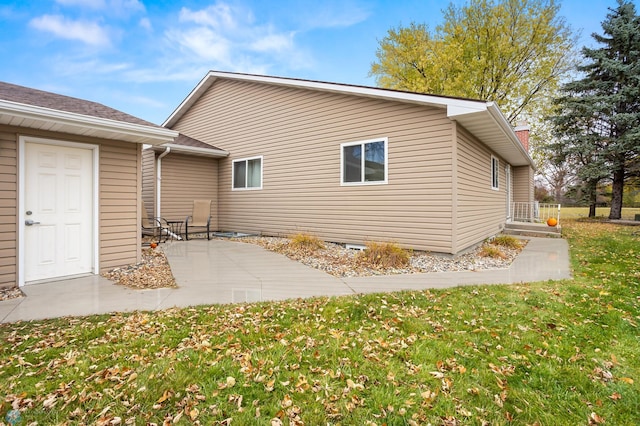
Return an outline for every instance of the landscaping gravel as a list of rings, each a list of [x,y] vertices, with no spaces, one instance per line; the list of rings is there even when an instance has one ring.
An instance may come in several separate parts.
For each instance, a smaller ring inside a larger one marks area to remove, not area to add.
[[[490,269],[507,269],[524,246],[527,240],[522,240],[522,246],[519,250],[500,246],[500,251],[504,254],[504,258],[485,257],[481,255],[482,246],[459,256],[450,256],[416,251],[411,253],[410,262],[408,266],[401,268],[383,268],[372,265],[362,259],[360,250],[348,249],[341,244],[325,243],[325,248],[313,251],[296,249],[290,246],[290,240],[286,238],[268,237],[247,237],[236,240],[243,242],[257,244],[269,250],[283,254],[294,260],[337,277],[350,277],[401,274],[436,272],[470,271]]]

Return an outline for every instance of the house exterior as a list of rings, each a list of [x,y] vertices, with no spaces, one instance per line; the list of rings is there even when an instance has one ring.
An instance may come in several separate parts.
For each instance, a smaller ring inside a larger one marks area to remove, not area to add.
[[[192,215],[193,200],[199,199],[212,200],[211,215],[211,230],[218,230],[218,212],[216,202],[218,194],[218,163],[217,159],[227,157],[229,153],[213,146],[194,139],[180,133],[177,138],[171,143],[149,147],[143,150],[142,157],[142,198],[145,203],[145,207],[150,216],[160,216],[172,220],[185,220],[187,216]]]
[[[312,81],[212,71],[208,73],[163,125],[184,135],[183,142],[144,150],[143,197],[152,214],[176,220],[190,213],[192,199],[212,199],[212,229],[271,235],[288,235],[299,232],[312,233],[327,241],[361,245],[369,241],[391,241],[412,249],[457,254],[500,232],[510,219],[510,202],[533,202],[533,162],[518,136],[494,103],[490,102]],[[521,129],[520,138],[526,138],[526,129]]]
[[[86,274],[96,274],[114,267],[130,264],[140,260],[141,186],[142,144],[155,145],[172,142],[177,135],[175,131],[155,125],[121,112],[93,102],[0,82],[0,288]]]

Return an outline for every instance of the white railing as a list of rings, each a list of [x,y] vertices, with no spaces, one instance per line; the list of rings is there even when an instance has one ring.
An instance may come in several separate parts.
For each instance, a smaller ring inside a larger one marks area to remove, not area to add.
[[[535,202],[531,203],[523,202],[513,202],[511,210],[513,221],[523,222],[546,223],[549,218],[555,218],[558,225],[560,222],[560,218],[561,204],[551,204]]]

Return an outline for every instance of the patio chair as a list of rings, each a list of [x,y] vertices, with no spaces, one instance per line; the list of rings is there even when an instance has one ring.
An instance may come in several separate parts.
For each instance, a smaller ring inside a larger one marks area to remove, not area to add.
[[[154,217],[150,218],[145,207],[144,202],[141,201],[142,221],[141,227],[142,231],[142,235],[153,235],[154,237],[159,236],[159,242],[163,242],[161,237],[164,235],[166,240],[169,234],[169,228],[167,222],[163,218],[159,217]]]
[[[211,207],[211,200],[194,200],[193,205],[193,211],[191,216],[187,216],[185,223],[185,236],[186,240],[189,240],[189,234],[190,228],[206,228],[207,238],[210,241],[210,223],[211,217],[210,213]]]

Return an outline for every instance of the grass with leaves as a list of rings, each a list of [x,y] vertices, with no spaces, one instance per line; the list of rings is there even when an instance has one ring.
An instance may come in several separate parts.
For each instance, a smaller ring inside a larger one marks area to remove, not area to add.
[[[565,221],[563,230],[570,242],[575,279],[507,286],[477,286],[452,289],[238,305],[212,306],[0,325],[0,421],[19,410],[20,424],[114,424],[327,425],[504,425],[640,425],[640,245],[639,228]]]

